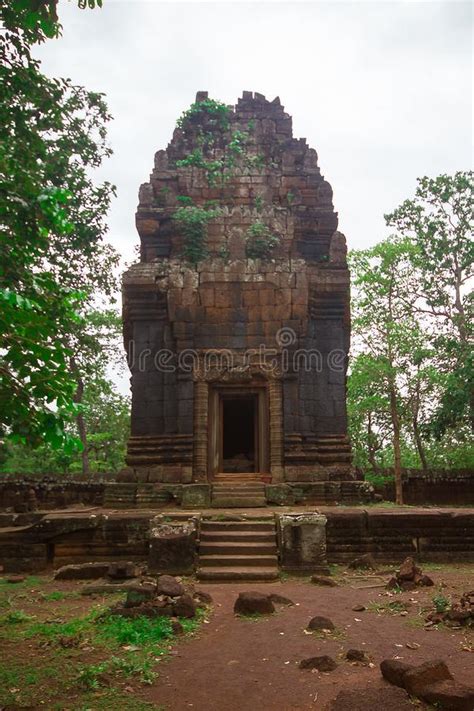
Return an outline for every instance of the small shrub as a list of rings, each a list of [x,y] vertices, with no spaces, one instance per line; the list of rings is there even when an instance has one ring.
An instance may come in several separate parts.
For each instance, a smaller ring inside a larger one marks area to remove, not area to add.
[[[450,605],[450,600],[440,592],[436,594],[438,595],[433,596],[432,601],[435,607],[436,613],[444,613],[449,609]]]
[[[249,258],[258,258],[267,259],[271,257],[273,251],[280,243],[280,237],[274,234],[270,231],[269,227],[261,222],[255,222],[248,228],[246,235],[246,256]]]
[[[184,245],[183,254],[186,259],[193,264],[196,264],[207,256],[206,240],[207,234],[207,224],[221,213],[219,208],[205,208],[189,205],[177,208],[174,214],[174,218],[180,225],[183,231],[184,239]]]
[[[35,618],[25,613],[21,610],[12,611],[0,618],[0,624],[19,624],[32,621]]]

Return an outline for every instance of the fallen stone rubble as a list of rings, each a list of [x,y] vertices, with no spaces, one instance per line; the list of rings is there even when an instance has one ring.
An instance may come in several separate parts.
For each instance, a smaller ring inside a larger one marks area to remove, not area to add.
[[[464,592],[458,601],[451,602],[450,607],[444,611],[434,611],[428,614],[426,621],[433,624],[438,624],[442,622],[448,626],[453,627],[469,627],[474,626],[474,591]]]
[[[459,683],[454,679],[447,666],[443,660],[432,660],[416,666],[394,659],[383,660],[380,666],[383,677],[390,683],[404,689],[412,696],[416,697],[441,709],[448,709],[452,711],[472,711],[474,707],[474,687],[469,687]]]
[[[424,586],[434,586],[434,581],[428,576],[423,574],[421,568],[416,565],[414,559],[411,557],[407,557],[403,562],[393,578],[391,578],[387,584],[387,589],[393,589],[400,588],[401,590],[408,591]]]

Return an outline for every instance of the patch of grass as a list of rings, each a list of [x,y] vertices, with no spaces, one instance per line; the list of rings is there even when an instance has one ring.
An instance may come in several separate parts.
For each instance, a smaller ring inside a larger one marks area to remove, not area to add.
[[[145,646],[151,644],[155,644],[171,638],[173,634],[171,621],[169,617],[158,617],[154,618],[144,617],[138,617],[133,619],[110,615],[98,620],[97,631],[98,637],[104,640],[113,642],[117,645],[130,645]]]
[[[0,578],[0,589],[4,588],[10,590],[18,589],[22,589],[30,587],[37,587],[41,586],[44,582],[42,579],[36,576],[28,576],[24,581],[16,583],[12,583],[8,582],[6,578]]]
[[[424,615],[422,616],[421,614],[417,614],[417,615],[410,617],[409,616],[406,620],[407,624],[411,627],[418,628],[423,628],[425,624]]]
[[[257,613],[251,613],[247,614],[239,613],[235,615],[238,619],[249,622],[260,622],[268,620],[269,615],[265,615]]]
[[[408,604],[401,600],[392,600],[390,601],[373,601],[369,602],[367,606],[367,610],[374,612],[378,614],[382,614],[386,612],[392,614],[399,614],[400,612],[404,612],[408,610]]]
[[[9,666],[3,665],[0,666],[0,703],[5,704],[11,704],[16,707],[29,706],[29,702],[33,700],[39,686],[45,684],[49,686],[52,680],[64,679],[64,670],[55,665],[49,665],[43,666],[39,665],[27,664],[22,661],[9,662]]]
[[[25,637],[29,638],[37,636],[41,636],[53,640],[60,637],[74,637],[89,630],[91,624],[98,615],[98,612],[94,612],[83,618],[78,618],[70,620],[66,622],[46,622],[34,623],[26,630]]]
[[[155,664],[169,654],[174,636],[171,619],[167,617],[140,617],[133,619],[112,615],[107,605],[95,605],[88,614],[70,619],[75,613],[60,602],[71,593],[66,592],[55,595],[39,592],[43,600],[61,603],[59,613],[63,618],[56,621],[39,621],[13,606],[1,619],[0,636],[12,651],[11,655],[6,653],[0,667],[0,708],[6,705],[17,707],[34,706],[40,698],[46,708],[91,711],[110,709],[141,711],[158,708],[154,705],[142,702],[133,693],[124,689],[129,678],[140,684],[151,684],[156,677]],[[184,631],[188,636],[196,632],[207,612],[199,608],[195,619],[179,619]],[[10,594],[9,598],[13,604],[23,597]],[[28,657],[23,664],[23,653]]]
[[[326,639],[335,640],[342,640],[346,639],[346,632],[343,630],[336,628],[337,629],[324,631],[325,630],[316,630],[306,633],[310,634],[316,638],[322,640],[328,640]]]
[[[53,591],[49,593],[40,593],[41,598],[46,602],[55,601],[60,601],[72,595],[77,595],[77,593],[69,593],[61,591]]]
[[[20,624],[22,623],[31,622],[34,618],[21,610],[13,610],[0,618],[0,625]]]
[[[77,711],[110,711],[110,709],[116,709],[120,711],[166,711],[164,706],[156,706],[155,704],[139,700],[135,695],[123,694],[119,689],[112,688],[101,691],[100,695],[90,691],[86,696],[81,705],[77,707]],[[64,705],[60,704],[51,707],[53,711],[64,711]],[[86,697],[90,695],[90,700]]]

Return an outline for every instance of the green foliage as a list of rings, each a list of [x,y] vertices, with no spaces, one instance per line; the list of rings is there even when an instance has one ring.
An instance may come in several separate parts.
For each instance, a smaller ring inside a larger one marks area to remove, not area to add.
[[[186,205],[183,207],[177,208],[173,217],[179,224],[183,232],[184,240],[183,256],[192,264],[196,264],[207,256],[208,252],[206,247],[207,225],[211,220],[217,217],[220,213],[220,208],[209,208]]]
[[[246,235],[246,257],[252,258],[270,259],[274,250],[280,243],[280,237],[272,233],[270,227],[259,221],[252,224],[248,229]]]
[[[432,601],[435,607],[436,613],[444,613],[449,609],[450,605],[450,600],[445,595],[439,592],[434,596],[433,595]]]
[[[114,615],[110,615],[99,621],[98,633],[102,639],[114,641],[117,645],[135,645],[142,646],[163,641],[173,636],[171,621],[169,617],[161,617],[151,618],[147,617],[127,618]]]
[[[356,464],[376,475],[379,469],[387,466],[463,468],[473,465],[473,391],[474,375],[472,342],[473,300],[467,284],[472,279],[474,250],[469,230],[469,221],[472,208],[472,173],[457,173],[432,179],[421,178],[414,200],[406,201],[386,219],[399,233],[370,249],[352,253],[350,258],[355,290],[353,301],[353,341],[355,356],[352,361],[348,389],[348,407],[352,440],[355,446]]]
[[[4,625],[19,624],[29,622],[33,619],[31,616],[25,613],[21,610],[15,610],[11,612],[0,618],[0,625]]]
[[[98,372],[94,378],[89,378],[85,386],[81,409],[87,433],[86,444],[90,473],[106,473],[119,471],[125,464],[126,443],[129,435],[129,424],[130,400],[119,393],[111,381],[106,378],[104,373]],[[8,474],[24,474],[28,475],[77,473],[83,470],[82,451],[66,452],[64,448],[54,449],[47,444],[34,448],[21,443],[7,442],[3,448],[0,472]],[[66,423],[66,427],[72,437],[75,432],[75,424]]]
[[[194,102],[189,109],[185,111],[177,121],[177,127],[183,129],[187,128],[194,121],[197,123],[206,120],[209,125],[218,127],[224,130],[228,129],[230,124],[229,116],[231,111],[230,107],[219,101],[207,98],[201,101]]]
[[[428,428],[438,439],[448,430],[468,420],[474,430],[474,360],[472,346],[474,315],[473,291],[468,287],[474,275],[474,242],[472,238],[473,189],[474,184],[472,170],[433,178],[419,178],[414,200],[407,200],[391,214],[385,216],[387,224],[408,240],[411,248],[411,262],[417,273],[418,280],[414,310],[426,320],[426,328],[433,331],[432,342],[436,349],[439,370],[446,375],[440,385],[440,395],[436,409],[430,419]]]
[[[5,41],[0,74],[3,92],[0,114],[0,155],[2,232],[0,236],[0,413],[0,437],[11,436],[15,441],[37,446],[43,442],[71,453],[76,443],[65,424],[78,414],[76,397],[77,382],[70,370],[74,339],[79,341],[95,288],[109,295],[115,286],[111,268],[117,263],[117,254],[104,242],[105,218],[114,188],[110,184],[94,185],[90,174],[111,152],[106,142],[106,123],[111,119],[102,96],[71,84],[69,80],[47,78],[40,72],[40,63],[31,57],[31,45],[59,33],[55,2],[38,3],[26,0],[1,5]]]

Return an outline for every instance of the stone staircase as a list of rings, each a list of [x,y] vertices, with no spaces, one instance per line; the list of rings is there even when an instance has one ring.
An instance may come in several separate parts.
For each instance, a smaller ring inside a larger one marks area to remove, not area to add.
[[[221,521],[206,519],[201,520],[199,550],[198,579],[204,581],[271,581],[278,578],[278,557],[275,519],[272,515],[259,520]]]
[[[212,485],[211,506],[214,508],[253,508],[266,506],[265,485],[253,475],[228,475],[220,476],[218,475]]]

